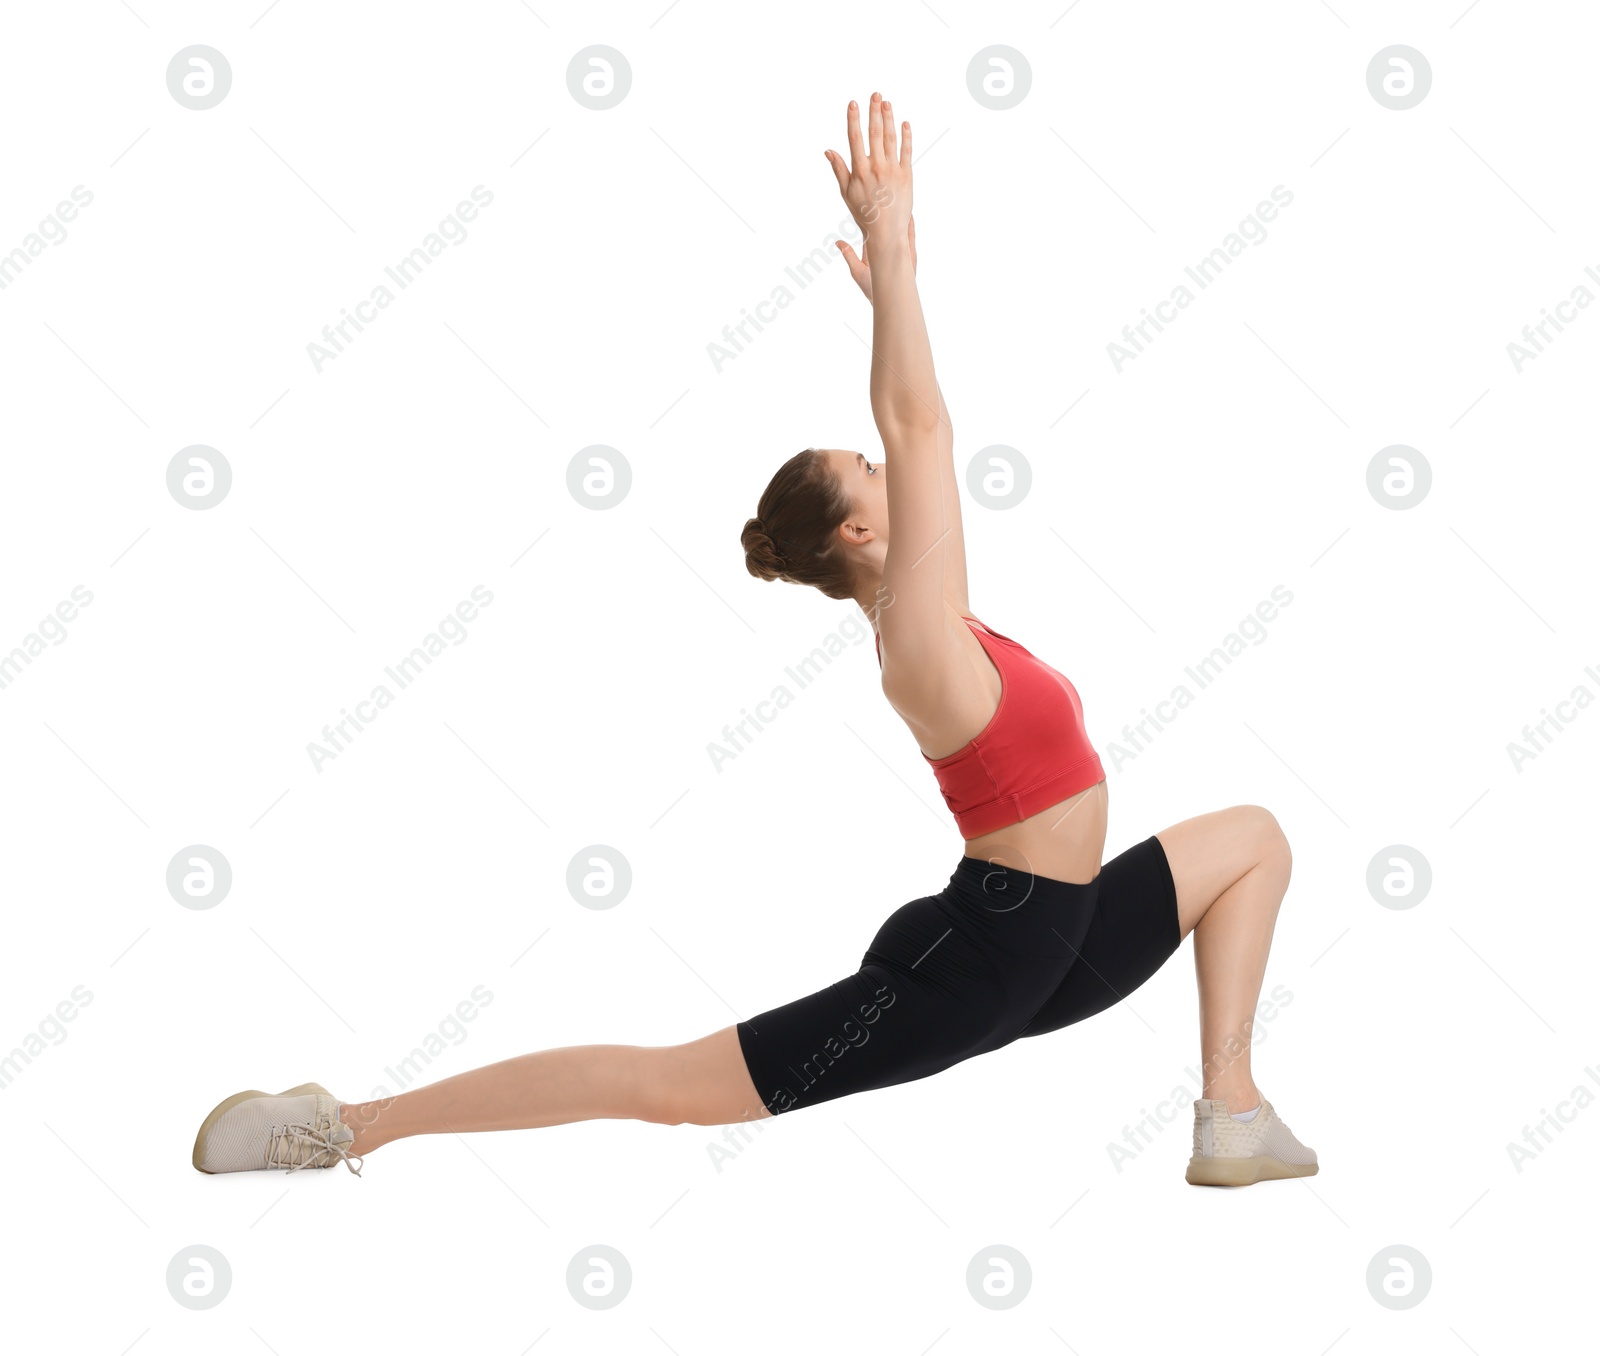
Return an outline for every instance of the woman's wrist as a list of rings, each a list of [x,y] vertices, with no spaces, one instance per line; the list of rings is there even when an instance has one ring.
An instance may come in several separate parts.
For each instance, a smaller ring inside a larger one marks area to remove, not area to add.
[[[869,230],[865,244],[868,248],[872,268],[875,274],[880,267],[886,268],[904,263],[908,266],[914,266],[914,256],[904,228],[887,228],[881,223]]]

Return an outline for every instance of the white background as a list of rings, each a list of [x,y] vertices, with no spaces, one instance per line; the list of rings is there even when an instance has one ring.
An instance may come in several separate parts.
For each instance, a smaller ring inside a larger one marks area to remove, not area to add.
[[[0,100],[7,132],[0,251],[19,247],[79,184],[94,201],[0,292],[5,422],[0,651],[10,652],[80,584],[94,600],[0,692],[7,850],[0,1048],[20,1045],[79,984],[93,998],[5,1088],[7,1335],[69,1351],[443,1350],[944,1352],[1172,1349],[1512,1352],[1590,1317],[1580,1306],[1600,1111],[1564,1100],[1594,1079],[1593,705],[1518,771],[1506,746],[1600,667],[1594,613],[1594,308],[1518,373],[1505,346],[1600,267],[1593,168],[1595,17],[1577,3],[1075,4],[812,6],[479,4],[439,6],[96,3],[7,7]],[[877,449],[867,398],[869,310],[836,260],[803,291],[784,275],[847,218],[822,150],[846,150],[844,109],[881,88],[915,128],[920,284],[962,474],[978,449],[1004,443],[1032,465],[1032,493],[1008,512],[965,501],[974,611],[1072,677],[1112,783],[1109,855],[1186,816],[1242,802],[1273,809],[1296,855],[1266,983],[1291,992],[1256,1051],[1256,1080],[1324,1164],[1319,1177],[1229,1193],[1188,1188],[1189,1104],[1119,1171],[1106,1147],[1178,1090],[1198,1057],[1190,946],[1122,1007],[923,1081],[780,1118],[720,1165],[718,1129],[618,1123],[398,1143],[347,1173],[197,1175],[187,1159],[196,1124],[227,1093],[312,1081],[364,1098],[480,984],[493,996],[427,1078],[552,1045],[687,1041],[844,976],[889,911],[944,884],[961,846],[913,741],[880,696],[870,640],[854,607],[746,576],[737,537],[772,469],[804,445]],[[1294,200],[1223,276],[1119,374],[1105,348],[1281,184]],[[343,754],[316,769],[306,747],[480,584],[494,602]],[[440,259],[319,373],[306,348],[480,184],[494,199]],[[1280,584],[1294,600],[1213,686],[1130,761],[1110,746]],[[832,632],[856,643],[720,771],[706,746]],[[224,853],[234,885],[212,910],[180,909],[164,884],[168,861],[190,843]],[[1424,52],[1434,84],[1416,108],[1392,112],[1367,91],[1368,60],[1396,42]],[[615,909],[581,909],[565,887],[568,861],[591,843],[623,853],[634,884]],[[234,473],[223,503],[193,512],[167,492],[167,463],[192,443],[218,448]],[[1425,1301],[1396,1313],[1368,1294],[1368,1262],[1395,1243],[1421,1250],[1434,1276]],[[598,1242],[630,1259],[632,1293],[603,1313],[569,1297],[568,1260]],[[1366,466],[1391,443],[1419,449],[1434,478],[1420,506],[1395,512],[1368,493]],[[1425,855],[1434,885],[1414,909],[1381,908],[1365,886],[1369,861],[1395,843]],[[200,1242],[229,1258],[233,1289],[206,1313],[168,1296],[168,1260]],[[596,443],[620,450],[634,477],[622,504],[596,512],[566,489],[573,454]],[[973,1302],[966,1264],[995,1243],[1029,1258],[1033,1290],[1003,1313]],[[592,43],[625,55],[633,85],[617,107],[594,112],[568,92],[567,63]],[[227,55],[232,89],[204,112],[168,94],[169,58],[199,42]],[[992,43],[1025,55],[1032,88],[1003,113],[968,93],[967,63]],[[707,346],[786,281],[795,300],[720,372]],[[1518,1171],[1506,1146],[1561,1103],[1572,1121]]]

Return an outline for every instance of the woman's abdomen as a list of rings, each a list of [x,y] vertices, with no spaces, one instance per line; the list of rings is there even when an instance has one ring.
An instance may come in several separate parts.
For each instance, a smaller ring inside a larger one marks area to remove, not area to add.
[[[1085,883],[1096,877],[1102,863],[1107,830],[1108,786],[1105,780],[1018,823],[966,841],[966,855],[1062,881]]]

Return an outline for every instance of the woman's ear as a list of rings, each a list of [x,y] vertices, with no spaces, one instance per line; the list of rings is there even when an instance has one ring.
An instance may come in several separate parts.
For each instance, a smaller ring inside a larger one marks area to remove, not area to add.
[[[858,522],[847,518],[840,526],[838,530],[847,545],[858,546],[869,542],[875,538],[875,534],[872,528],[864,522]]]

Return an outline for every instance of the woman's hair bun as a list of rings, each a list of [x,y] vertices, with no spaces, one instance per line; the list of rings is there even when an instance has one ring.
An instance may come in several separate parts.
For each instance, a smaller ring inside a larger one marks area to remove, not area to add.
[[[854,595],[857,560],[843,549],[838,529],[853,511],[853,502],[822,449],[808,448],[790,458],[776,471],[756,505],[756,516],[746,520],[741,536],[748,573],[757,578],[815,587],[831,599],[849,601]]]
[[[741,540],[746,556],[747,571],[754,577],[765,580],[781,579],[786,572],[786,564],[780,551],[758,518],[752,517],[747,522],[743,530]]]

